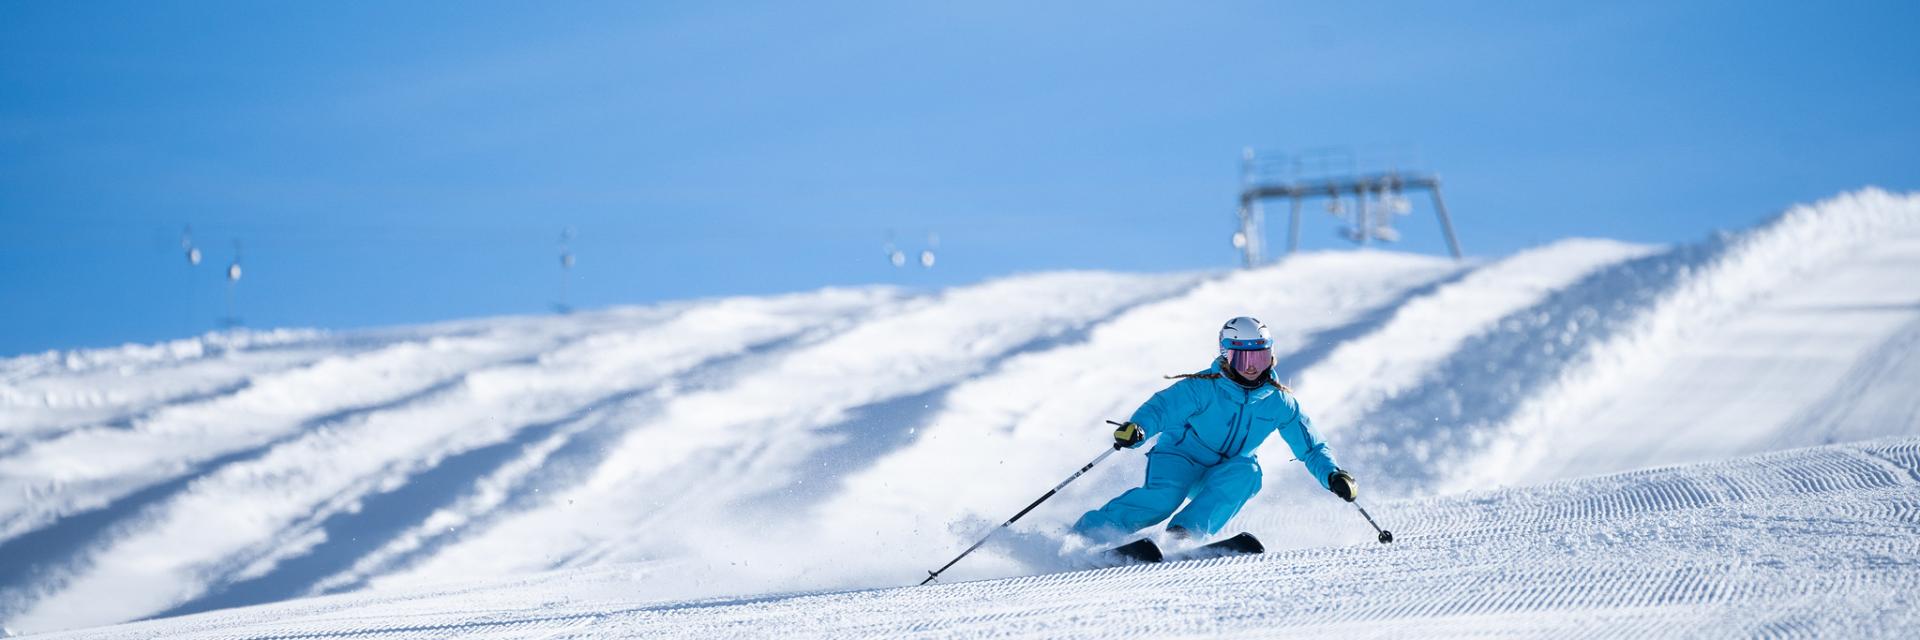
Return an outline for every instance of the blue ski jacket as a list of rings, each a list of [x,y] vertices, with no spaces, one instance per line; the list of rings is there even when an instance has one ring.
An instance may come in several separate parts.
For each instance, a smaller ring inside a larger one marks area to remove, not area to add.
[[[1249,390],[1228,377],[1223,360],[1216,360],[1211,368],[1183,377],[1145,402],[1131,417],[1131,421],[1141,426],[1147,436],[1160,436],[1153,448],[1154,453],[1169,452],[1183,456],[1202,466],[1210,467],[1237,457],[1256,458],[1254,452],[1271,434],[1278,432],[1293,454],[1324,489],[1330,475],[1340,469],[1327,444],[1316,435],[1294,396],[1282,388],[1269,372],[1266,384]]]

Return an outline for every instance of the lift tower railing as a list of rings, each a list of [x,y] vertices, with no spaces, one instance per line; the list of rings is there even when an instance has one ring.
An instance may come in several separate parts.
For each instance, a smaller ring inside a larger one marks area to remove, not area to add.
[[[1358,204],[1356,230],[1351,239],[1364,245],[1375,236],[1376,213],[1368,203],[1390,195],[1396,197],[1411,191],[1424,190],[1430,194],[1437,217],[1452,257],[1459,260],[1463,254],[1443,199],[1439,177],[1429,173],[1392,170],[1341,176],[1286,180],[1259,179],[1249,170],[1244,180],[1239,203],[1241,231],[1235,238],[1248,267],[1263,262],[1263,201],[1285,197],[1290,204],[1288,255],[1298,251],[1303,201],[1315,198],[1325,198],[1337,203],[1351,195]],[[1381,216],[1390,215],[1387,211],[1377,213]],[[1251,164],[1251,152],[1245,159]]]

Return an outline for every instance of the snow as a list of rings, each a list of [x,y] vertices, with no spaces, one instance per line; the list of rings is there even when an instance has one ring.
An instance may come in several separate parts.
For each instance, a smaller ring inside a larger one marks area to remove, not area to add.
[[[1920,197],[1867,189],[1796,209],[1754,229],[1676,248],[1568,239],[1493,261],[1465,263],[1382,251],[1307,253],[1261,269],[1191,274],[1046,273],[924,293],[882,287],[680,302],[552,317],[504,317],[364,332],[232,332],[150,346],[38,354],[0,361],[0,626],[29,633],[81,628],[83,637],[318,635],[1015,635],[1081,636],[1356,635],[1893,635],[1913,622],[1920,534],[1920,280]],[[1280,370],[1398,543],[1382,547],[1352,508],[1325,493],[1279,445],[1264,449],[1265,487],[1236,521],[1275,551],[1260,557],[1090,571],[1062,530],[1076,515],[1137,482],[1145,462],[1137,452],[1117,453],[928,588],[904,589],[1100,452],[1110,426],[1174,375],[1206,367],[1219,321],[1248,313],[1274,327]],[[1112,615],[1115,600],[1154,615]]]
[[[1893,360],[1879,366],[1902,368],[1906,353],[1876,349],[1906,331],[1920,316],[1920,202],[1875,190],[1837,197],[1817,207],[1796,207],[1756,232],[1728,240],[1619,335],[1589,348],[1589,362],[1568,369],[1554,389],[1533,396],[1500,431],[1515,435],[1501,446],[1487,448],[1467,484],[1534,481],[1828,442],[1831,429],[1808,429],[1808,422],[1844,409],[1821,402],[1823,396],[1844,392],[1848,403],[1892,402],[1893,414],[1868,416],[1855,438],[1875,436],[1879,425],[1915,425],[1914,378],[1849,379],[1846,372],[1865,357]],[[1650,430],[1663,436],[1631,448],[1620,447],[1607,434]]]
[[[471,584],[370,591],[48,636],[97,638],[360,637],[797,637],[806,638],[999,635],[1067,637],[1438,637],[1502,635],[1647,637],[1890,636],[1919,624],[1920,491],[1920,437],[1806,449],[1535,486],[1379,503],[1400,532],[1392,546],[1366,543],[1249,556],[913,587],[679,601],[635,598],[631,586],[658,576],[653,566],[616,564]]]

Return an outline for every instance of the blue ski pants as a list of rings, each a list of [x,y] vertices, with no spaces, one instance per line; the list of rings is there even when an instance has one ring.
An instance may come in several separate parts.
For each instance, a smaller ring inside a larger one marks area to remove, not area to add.
[[[1222,530],[1226,524],[1261,487],[1262,475],[1258,462],[1253,457],[1237,456],[1211,466],[1202,465],[1179,453],[1149,452],[1144,486],[1127,491],[1098,509],[1086,512],[1072,528],[1077,533],[1098,540],[1118,538],[1156,524],[1172,516],[1169,526],[1183,528],[1197,535],[1210,536]],[[1190,499],[1183,510],[1180,504]]]

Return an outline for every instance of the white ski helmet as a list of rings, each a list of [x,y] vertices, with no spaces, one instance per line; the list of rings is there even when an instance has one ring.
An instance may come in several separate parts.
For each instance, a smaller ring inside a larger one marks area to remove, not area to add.
[[[1255,318],[1242,316],[1231,319],[1222,327],[1219,335],[1220,359],[1225,369],[1235,375],[1237,380],[1255,380],[1268,375],[1275,360],[1272,348],[1271,334],[1266,326]]]
[[[1219,331],[1220,356],[1224,358],[1229,355],[1229,350],[1266,350],[1270,352],[1272,347],[1271,333],[1265,324],[1253,317],[1242,316],[1233,318],[1226,322]]]

